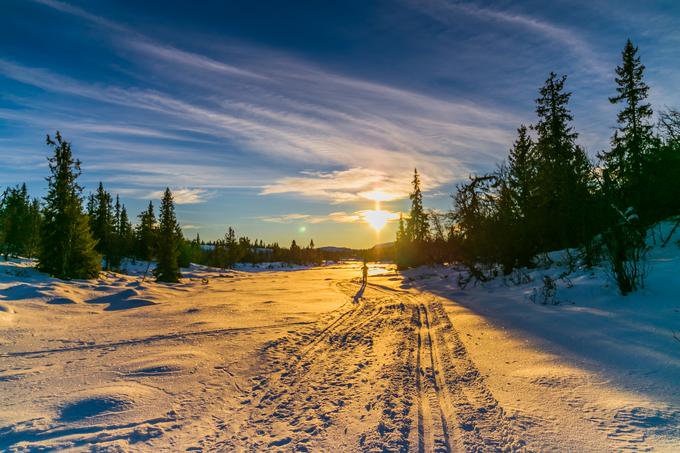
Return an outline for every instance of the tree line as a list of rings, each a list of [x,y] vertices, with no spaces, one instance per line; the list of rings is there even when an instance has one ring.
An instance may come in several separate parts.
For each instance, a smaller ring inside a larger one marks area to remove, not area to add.
[[[583,263],[590,266],[606,257],[622,294],[637,290],[644,282],[645,231],[655,222],[680,215],[680,111],[669,109],[660,113],[657,128],[652,124],[653,110],[647,99],[649,88],[644,79],[645,66],[640,61],[637,47],[628,40],[622,53],[622,60],[615,70],[615,91],[608,101],[620,107],[609,149],[599,152],[597,162],[591,162],[583,147],[577,143],[578,135],[572,124],[573,116],[569,108],[571,93],[566,88],[566,76],[550,73],[536,99],[536,122],[531,125],[521,125],[506,160],[492,173],[470,176],[469,181],[457,187],[452,211],[445,214],[424,211],[418,172],[414,174],[411,211],[407,219],[400,219],[396,245],[398,264],[402,267],[431,263],[458,261],[464,263],[476,278],[484,279],[499,271],[507,275],[518,267],[532,267],[537,255],[564,248],[579,249]]]
[[[293,240],[289,248],[280,247],[278,243],[266,244],[261,240],[252,241],[247,237],[238,237],[230,226],[223,239],[206,243],[198,236],[191,240],[185,238],[176,216],[172,192],[167,187],[161,199],[157,218],[153,202],[149,201],[148,207],[138,215],[138,222],[134,227],[126,208],[118,196],[113,197],[100,182],[95,192],[84,199],[83,188],[78,182],[81,171],[81,162],[73,156],[71,144],[57,131],[54,137],[47,135],[46,142],[53,152],[48,159],[50,173],[47,178],[48,190],[43,200],[30,197],[25,184],[7,188],[0,199],[0,252],[6,260],[11,257],[37,258],[38,269],[58,278],[67,279],[85,279],[96,278],[101,270],[118,270],[125,261],[156,261],[154,274],[157,281],[176,283],[181,276],[179,269],[193,263],[228,268],[239,262],[251,262],[280,261],[297,264],[319,264],[324,260],[333,260],[345,257],[343,253],[316,249],[313,239],[308,246],[302,247]]]

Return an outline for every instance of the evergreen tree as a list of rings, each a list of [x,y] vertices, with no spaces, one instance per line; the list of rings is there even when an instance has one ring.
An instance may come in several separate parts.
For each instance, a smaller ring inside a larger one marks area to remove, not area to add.
[[[405,224],[403,217],[403,213],[400,212],[399,221],[398,227],[396,235],[396,239],[397,243],[401,243],[407,239],[407,235],[406,231]]]
[[[87,206],[86,208],[86,212],[90,221],[94,216],[94,214],[96,206],[96,202],[94,194],[90,193],[88,196]]]
[[[116,227],[116,234],[118,243],[117,248],[119,257],[129,257],[132,252],[134,237],[133,229],[129,219],[125,205],[121,205],[120,212]]]
[[[235,231],[232,227],[228,227],[228,231],[225,235],[225,243],[227,259],[227,266],[231,267],[238,261],[240,253],[239,252],[239,245],[238,241],[236,237]]]
[[[76,181],[80,173],[80,161],[73,159],[70,143],[63,140],[58,131],[53,139],[47,134],[46,143],[54,149],[54,155],[48,159],[51,174],[48,178],[48,192],[45,198],[44,217],[42,232],[42,242],[39,254],[39,269],[59,278],[95,278],[100,270],[100,258],[95,249],[96,243],[91,234],[87,218],[83,213],[81,195],[82,189]]]
[[[157,238],[157,226],[153,203],[149,201],[148,208],[138,216],[139,220],[136,231],[136,254],[139,259],[148,261],[152,260],[155,254]]]
[[[30,220],[31,210],[31,201],[27,191],[26,184],[12,188],[8,188],[4,193],[0,202],[0,249],[6,261],[9,256],[16,257],[25,253],[31,240],[31,233],[28,228]]]
[[[105,269],[110,269],[118,265],[115,253],[115,227],[114,214],[111,195],[104,188],[101,181],[94,196],[93,209],[89,219],[93,237],[97,240],[96,250],[104,256]]]
[[[174,201],[170,189],[166,188],[161,204],[159,218],[157,250],[156,254],[157,258],[157,266],[155,270],[156,281],[175,283],[179,281],[180,275],[178,263],[178,256],[179,248],[178,231],[181,231],[175,215]]]
[[[301,252],[300,245],[299,247],[294,239],[292,242],[289,250],[290,254],[290,259],[289,257],[290,262],[297,264],[301,264]]]
[[[513,199],[516,206],[519,217],[527,217],[532,204],[531,199],[535,184],[536,169],[534,155],[534,144],[529,134],[526,126],[522,125],[517,129],[518,137],[510,151],[508,158],[508,173],[507,184],[512,193]]]
[[[571,93],[564,91],[565,76],[559,77],[552,72],[539,92],[540,96],[536,101],[537,106],[536,110],[539,120],[536,126],[538,137],[535,148],[536,152],[536,235],[535,239],[544,251],[576,245],[588,235],[586,229],[590,207],[590,197],[591,166],[583,149],[574,143],[578,135],[570,125],[573,118],[567,106]]]
[[[500,181],[499,220],[505,231],[508,241],[506,252],[512,256],[506,256],[505,262],[506,266],[505,270],[509,271],[507,265],[512,262],[520,266],[528,266],[536,250],[534,221],[536,217],[536,176],[537,172],[534,145],[526,126],[522,125],[518,129],[518,136],[509,153],[507,175]]]
[[[28,217],[25,225],[27,237],[24,253],[28,258],[33,258],[38,251],[40,243],[40,237],[42,222],[42,215],[40,203],[38,199],[34,198],[29,208]]]
[[[643,79],[645,67],[640,61],[637,48],[628,40],[622,53],[622,64],[616,68],[617,95],[608,99],[613,104],[624,104],[623,108],[617,115],[618,126],[612,139],[612,149],[601,154],[610,180],[619,186],[629,185],[628,194],[633,200],[635,208],[639,208],[640,200],[636,197],[641,187],[643,162],[651,140],[652,128],[650,121],[653,112],[650,104],[646,101],[649,89]]]
[[[413,192],[409,195],[412,203],[407,228],[407,235],[409,240],[419,242],[423,242],[428,238],[429,228],[428,217],[423,207],[422,200],[422,194],[420,186],[420,178],[417,169],[414,169],[413,186]]]

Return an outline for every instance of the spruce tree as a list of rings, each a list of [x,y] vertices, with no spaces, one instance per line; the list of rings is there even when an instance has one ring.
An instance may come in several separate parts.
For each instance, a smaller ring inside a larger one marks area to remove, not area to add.
[[[643,79],[645,67],[641,62],[638,54],[638,49],[628,39],[622,53],[622,64],[616,68],[617,95],[608,99],[613,104],[623,104],[623,108],[617,115],[618,126],[612,138],[612,149],[602,154],[610,179],[624,184],[629,183],[631,187],[631,193],[635,193],[638,189],[641,181],[643,161],[651,138],[652,128],[650,122],[653,112],[650,104],[646,101],[649,89]]]
[[[159,216],[157,251],[157,266],[155,270],[156,281],[174,283],[178,282],[181,275],[179,271],[178,258],[179,246],[178,231],[181,231],[176,218],[173,196],[169,188],[166,188],[161,204]]]
[[[120,212],[116,227],[116,234],[118,242],[117,248],[119,257],[129,257],[132,252],[133,237],[133,229],[129,219],[125,205],[121,205]]]
[[[424,210],[422,202],[422,194],[420,186],[420,177],[416,168],[414,169],[413,186],[413,190],[410,195],[410,198],[412,203],[407,228],[407,235],[409,240],[417,242],[423,242],[427,239],[429,231],[429,225],[427,213]]]
[[[27,185],[23,184],[14,188],[8,188],[4,193],[0,202],[0,247],[3,255],[6,261],[9,256],[16,257],[20,255],[25,254],[28,244],[31,239],[29,226],[31,211],[31,203],[26,186]]]
[[[76,181],[80,173],[80,161],[73,158],[70,143],[63,140],[58,131],[53,139],[47,134],[46,143],[54,149],[54,155],[48,159],[51,174],[48,178],[48,192],[45,198],[44,217],[42,232],[42,242],[39,254],[39,269],[59,278],[93,278],[99,275],[100,267],[100,258],[95,249],[96,243],[91,234],[87,217],[83,214],[81,193],[83,189]]]
[[[92,233],[97,242],[96,250],[104,256],[105,269],[110,269],[116,267],[118,263],[115,254],[115,236],[114,215],[111,195],[104,188],[101,181],[94,196],[93,209],[89,219]]]
[[[301,250],[299,244],[298,246],[295,240],[293,240],[291,244],[289,252],[290,252],[290,254],[289,261],[296,264],[300,264],[301,262]]]
[[[536,207],[536,163],[534,145],[526,126],[522,125],[518,129],[518,136],[509,153],[507,172],[500,182],[499,214],[508,243],[505,248],[512,257],[506,256],[506,272],[511,261],[520,266],[529,266],[530,262],[536,251],[535,231]]]
[[[653,139],[650,120],[653,114],[651,106],[647,101],[649,88],[643,80],[645,67],[640,61],[637,48],[628,39],[622,53],[622,64],[616,68],[617,95],[609,99],[612,104],[623,104],[622,109],[618,112],[617,119],[618,126],[611,140],[611,149],[600,154],[605,166],[605,181],[612,186],[605,190],[610,196],[608,204],[616,205],[619,209],[634,208],[637,213],[647,211],[643,217],[655,216],[654,209],[647,205],[654,204],[658,195],[652,187],[654,175],[645,174],[645,167],[652,151],[657,145],[657,140]],[[611,212],[612,222],[616,217],[616,212]],[[646,217],[640,225],[645,225]]]
[[[33,258],[37,253],[40,242],[40,237],[42,222],[42,215],[40,203],[38,199],[34,198],[29,208],[28,217],[25,225],[27,239],[25,245],[25,249],[23,253],[29,258]]]
[[[591,166],[583,149],[574,143],[578,136],[570,124],[573,118],[567,106],[571,93],[564,91],[566,76],[559,77],[552,72],[539,92],[540,96],[536,101],[537,106],[536,110],[539,120],[536,126],[538,137],[536,145],[536,237],[534,238],[544,251],[576,245],[586,238],[589,233],[587,226],[590,207],[590,197]]]
[[[228,267],[233,267],[237,259],[238,253],[238,242],[236,236],[235,231],[232,227],[228,227],[228,230],[225,236],[226,259]]]
[[[152,201],[150,201],[147,209],[138,216],[139,220],[136,231],[136,254],[139,259],[147,261],[151,261],[155,254],[157,238],[157,229],[156,218],[154,208]]]
[[[520,218],[526,218],[530,210],[532,193],[534,188],[536,172],[534,154],[534,144],[529,134],[526,126],[522,125],[517,130],[518,134],[517,138],[510,151],[508,158],[508,187],[512,194]]]
[[[405,224],[403,217],[403,213],[400,212],[399,221],[398,227],[396,235],[396,239],[397,243],[400,243],[406,240],[406,235],[407,235],[406,231]]]

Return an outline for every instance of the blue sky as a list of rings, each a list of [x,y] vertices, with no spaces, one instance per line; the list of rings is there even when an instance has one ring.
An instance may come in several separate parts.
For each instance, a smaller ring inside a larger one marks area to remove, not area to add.
[[[368,193],[378,189],[393,195],[380,207],[391,212],[407,211],[411,171],[416,165],[423,177],[427,207],[448,210],[452,190],[471,173],[492,170],[505,156],[519,124],[534,122],[534,98],[550,70],[567,74],[579,141],[593,156],[607,145],[616,116],[606,97],[613,95],[613,71],[628,36],[640,47],[655,109],[680,105],[680,3],[673,1],[524,1],[449,1],[445,0],[244,2],[3,0],[0,33],[0,186],[26,182],[34,195],[44,194],[46,170],[44,135],[59,129],[83,162],[82,184],[92,190],[101,179],[109,190],[119,193],[134,216],[167,185],[176,193],[178,215],[187,236],[198,232],[206,239],[221,237],[229,224],[241,234],[287,244],[293,239],[303,243],[364,247],[394,239],[393,221],[377,235],[363,220],[363,212],[376,208]]]

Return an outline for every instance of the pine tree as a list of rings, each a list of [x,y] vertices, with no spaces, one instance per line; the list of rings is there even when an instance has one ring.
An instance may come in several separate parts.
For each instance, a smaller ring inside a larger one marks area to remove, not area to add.
[[[429,231],[429,226],[427,213],[424,210],[422,202],[422,194],[420,186],[420,178],[417,169],[414,169],[413,186],[413,191],[410,195],[410,197],[412,204],[407,227],[407,236],[410,241],[423,242],[427,239]]]
[[[110,269],[118,265],[115,253],[115,227],[114,214],[111,195],[104,188],[101,181],[94,196],[93,209],[89,219],[91,231],[94,238],[97,242],[96,250],[103,255],[105,264],[105,269]]]
[[[86,208],[86,212],[91,222],[92,217],[93,218],[96,206],[96,202],[94,194],[90,193],[88,196],[88,199]]]
[[[235,231],[232,227],[228,227],[228,231],[225,235],[225,243],[227,259],[227,266],[232,268],[238,259],[238,242],[236,236]]]
[[[54,155],[48,159],[51,174],[48,178],[48,192],[45,198],[44,217],[42,233],[42,242],[39,255],[39,268],[44,271],[59,278],[93,278],[99,275],[100,267],[100,257],[95,250],[96,243],[91,234],[87,217],[83,214],[81,194],[83,190],[76,181],[80,173],[80,161],[73,158],[70,143],[63,140],[58,131],[53,139],[47,134],[46,143],[54,149]]]
[[[534,144],[529,134],[526,126],[522,125],[517,129],[518,137],[510,151],[508,158],[508,176],[507,181],[508,187],[511,192],[518,211],[519,217],[526,217],[530,211],[532,193],[534,188],[536,172],[534,154]]]
[[[118,243],[118,255],[121,257],[130,257],[132,250],[132,246],[134,238],[133,229],[129,219],[125,205],[121,205],[120,212],[118,219],[116,231]]]
[[[38,199],[34,198],[29,208],[28,217],[26,223],[26,231],[27,239],[25,246],[24,254],[29,258],[33,258],[37,253],[40,243],[40,236],[43,218],[42,215],[40,203]]]
[[[170,189],[166,188],[161,204],[159,219],[157,250],[157,266],[155,270],[156,281],[174,283],[178,282],[181,275],[179,271],[178,260],[179,243],[178,238],[179,225],[176,218],[173,198]]]
[[[406,231],[405,224],[403,217],[403,213],[400,212],[399,221],[398,227],[396,235],[396,239],[397,243],[401,243],[407,239],[407,235]]]
[[[26,186],[27,185],[23,184],[14,188],[9,188],[4,192],[0,205],[0,249],[6,261],[9,256],[16,257],[26,253],[28,244],[31,239],[29,227],[31,203]]]
[[[625,208],[632,206],[638,213],[646,202],[644,194],[645,185],[643,170],[653,142],[652,137],[652,126],[650,122],[652,115],[652,107],[647,101],[649,88],[643,79],[645,67],[640,61],[638,50],[629,39],[622,52],[622,64],[616,68],[617,95],[608,99],[613,104],[624,104],[617,116],[618,126],[611,141],[612,149],[599,155],[605,163],[606,179],[614,186],[608,191],[616,198],[613,202],[620,205],[625,204]],[[651,192],[650,197],[657,196]]]
[[[536,250],[535,232],[536,206],[536,176],[537,172],[534,145],[526,126],[522,125],[518,129],[518,136],[509,153],[507,172],[499,181],[499,227],[503,228],[508,243],[504,249],[510,256],[505,256],[506,272],[510,263],[521,266],[528,266]]]
[[[301,252],[300,246],[298,246],[295,240],[292,240],[292,242],[290,248],[290,262],[297,264],[300,264]]]
[[[574,143],[578,135],[570,125],[573,118],[567,106],[571,93],[564,91],[565,76],[559,77],[552,72],[539,92],[540,96],[536,101],[539,120],[536,126],[538,137],[536,145],[536,235],[535,239],[543,251],[576,245],[588,235],[586,228],[588,224],[591,166],[583,149]]]
[[[623,108],[617,115],[618,126],[612,138],[612,149],[600,155],[605,163],[609,178],[620,186],[625,184],[630,186],[629,193],[633,196],[639,192],[642,175],[642,165],[651,139],[652,129],[650,122],[653,112],[650,104],[646,102],[649,89],[643,79],[645,67],[640,61],[638,50],[629,39],[626,44],[622,53],[622,64],[616,68],[617,95],[608,99],[613,104],[624,104]]]
[[[140,221],[136,230],[136,254],[139,259],[148,261],[152,260],[155,254],[157,239],[157,229],[156,220],[153,203],[149,201],[148,208],[138,216]]]

